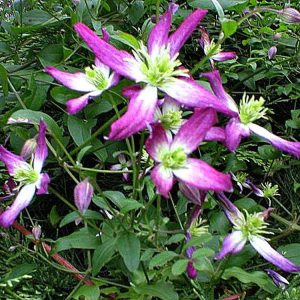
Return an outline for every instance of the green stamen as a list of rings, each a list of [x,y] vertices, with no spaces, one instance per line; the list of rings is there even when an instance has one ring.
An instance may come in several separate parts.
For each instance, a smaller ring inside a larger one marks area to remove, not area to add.
[[[85,71],[88,81],[95,86],[99,90],[103,90],[107,87],[108,83],[107,79],[105,77],[99,68],[96,68],[94,65],[92,68],[88,67],[85,68]]]
[[[165,168],[169,168],[174,169],[179,168],[184,166],[186,162],[187,156],[182,148],[178,148],[174,150],[170,150],[164,151],[161,155],[161,159],[162,163]]]
[[[264,106],[265,100],[261,97],[256,101],[253,95],[250,100],[248,95],[244,94],[240,104],[240,119],[242,123],[246,125],[257,120],[261,118],[266,118],[264,119],[268,118],[265,116],[268,110],[268,108],[264,108]]]
[[[267,224],[264,220],[261,214],[259,213],[249,214],[245,209],[245,218],[241,219],[235,227],[235,228],[243,233],[244,238],[248,238],[248,240],[251,235],[256,235],[266,234],[270,233],[266,231]]]
[[[168,111],[168,112],[162,115],[160,119],[162,125],[164,129],[169,130],[174,130],[178,129],[182,122],[182,112],[180,111]]]
[[[278,192],[278,185],[271,186],[273,185],[270,183],[265,183],[267,184],[262,184],[263,197],[269,199],[273,198],[280,195]]]
[[[29,184],[37,182],[39,178],[39,174],[33,169],[31,165],[28,164],[25,169],[24,166],[23,166],[15,171],[14,178],[17,181],[25,184]]]
[[[145,81],[156,87],[160,87],[169,81],[176,76],[188,76],[187,73],[188,71],[186,69],[182,69],[176,70],[176,68],[180,66],[181,62],[177,58],[177,54],[173,57],[170,56],[170,52],[169,45],[165,48],[160,49],[159,54],[150,56],[147,49],[141,41],[140,48],[133,51],[133,54],[140,65],[140,70],[145,76]]]
[[[222,51],[221,46],[222,45],[218,45],[216,48],[216,44],[213,40],[209,43],[211,44],[206,44],[204,47],[204,52],[205,54],[210,56],[210,57],[217,54]]]

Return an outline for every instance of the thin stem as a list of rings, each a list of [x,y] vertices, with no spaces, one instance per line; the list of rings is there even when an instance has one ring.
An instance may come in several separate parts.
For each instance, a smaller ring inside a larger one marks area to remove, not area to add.
[[[174,202],[171,194],[169,194],[171,202],[172,205],[175,212],[176,217],[181,229],[184,230],[184,228],[181,221],[179,216]]]
[[[160,0],[156,0],[156,23],[158,23],[160,18],[160,10],[159,12],[160,6]]]

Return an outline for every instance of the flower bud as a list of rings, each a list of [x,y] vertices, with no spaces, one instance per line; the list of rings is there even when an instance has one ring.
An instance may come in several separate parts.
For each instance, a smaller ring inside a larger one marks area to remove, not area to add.
[[[279,40],[282,36],[282,34],[280,33],[276,33],[273,37],[274,40]]]
[[[281,10],[279,12],[279,17],[283,22],[292,24],[293,23],[300,23],[300,12],[295,9],[288,7]]]
[[[87,177],[85,180],[77,184],[74,190],[74,196],[75,204],[81,214],[84,214],[87,209],[88,209],[89,205],[90,205],[94,190],[93,191],[93,187],[89,182]]]
[[[285,278],[278,273],[270,269],[264,269],[271,278],[275,284],[277,286],[283,289],[285,289],[289,283]]]
[[[268,51],[268,57],[270,60],[274,58],[277,52],[277,47],[276,46],[272,46]]]
[[[24,158],[25,160],[31,157],[31,156],[34,152],[36,148],[37,144],[37,142],[35,138],[27,139],[23,146],[21,151],[20,156]]]
[[[189,261],[187,267],[187,274],[190,279],[195,279],[197,276],[197,270],[194,268],[193,263],[192,261]]]
[[[193,203],[200,206],[201,207],[205,199],[206,195],[206,193],[200,190],[189,185],[183,183],[179,183],[179,188],[181,192],[187,199],[188,200]]]
[[[39,240],[41,236],[42,231],[41,230],[41,226],[39,225],[35,225],[32,229],[32,234],[35,240]]]

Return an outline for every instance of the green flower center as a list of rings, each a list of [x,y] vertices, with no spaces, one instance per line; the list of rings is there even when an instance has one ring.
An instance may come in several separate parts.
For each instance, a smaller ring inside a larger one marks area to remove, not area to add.
[[[245,218],[242,219],[244,220],[240,220],[239,224],[236,225],[235,228],[242,232],[244,237],[248,238],[252,235],[256,235],[267,234],[269,233],[265,230],[267,226],[267,224],[264,220],[260,213],[249,214],[245,209]]]
[[[160,120],[162,125],[164,129],[169,130],[173,130],[178,129],[182,122],[182,112],[180,111],[173,111],[171,110],[161,116]]]
[[[244,94],[240,104],[240,119],[242,123],[246,125],[255,121],[261,118],[267,118],[266,115],[268,108],[264,108],[264,106],[265,100],[261,97],[256,101],[253,95],[250,100],[248,95]]]
[[[216,44],[213,40],[209,43],[211,44],[206,44],[204,47],[204,53],[207,55],[212,56],[217,54],[222,51],[221,46],[221,45],[216,46]]]
[[[165,168],[169,168],[173,169],[180,168],[184,166],[186,162],[187,156],[182,148],[178,148],[174,150],[170,150],[164,151],[161,155],[161,159],[162,163]]]
[[[95,86],[98,90],[103,90],[107,87],[108,83],[108,82],[104,75],[98,67],[97,69],[94,65],[92,68],[88,67],[85,68],[85,73],[89,82]]]
[[[273,198],[280,195],[278,192],[278,185],[273,185],[270,183],[265,183],[267,184],[262,184],[263,197],[269,199]]]
[[[140,48],[133,51],[133,54],[139,63],[141,72],[145,75],[145,81],[156,87],[160,87],[169,81],[175,76],[187,76],[188,70],[184,69],[175,69],[181,65],[181,63],[177,58],[178,54],[173,57],[170,56],[170,50],[168,45],[166,48],[161,48],[158,54],[150,56],[148,52],[147,48],[141,41]]]
[[[31,165],[27,164],[25,167],[25,165],[23,166],[22,164],[22,168],[17,169],[14,174],[14,178],[15,180],[24,184],[29,184],[37,182],[39,179],[39,174],[33,169]]]

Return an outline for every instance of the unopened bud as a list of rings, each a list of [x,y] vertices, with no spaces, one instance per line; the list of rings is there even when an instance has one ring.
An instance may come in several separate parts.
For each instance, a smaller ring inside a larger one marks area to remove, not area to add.
[[[37,142],[35,138],[31,138],[33,139],[27,139],[23,146],[21,151],[20,156],[24,158],[25,160],[31,157],[31,156],[34,152],[36,148],[37,144]]]
[[[32,229],[32,234],[35,240],[39,240],[41,236],[42,231],[41,230],[41,226],[39,225],[35,225]]]
[[[279,40],[282,36],[282,34],[280,33],[276,33],[273,38],[275,40]]]
[[[193,263],[192,261],[189,261],[187,267],[187,274],[190,279],[195,279],[197,276],[197,270],[194,268]]]
[[[284,22],[292,24],[293,23],[300,23],[300,12],[295,9],[288,7],[281,10],[279,12],[279,18]]]
[[[87,177],[85,180],[77,184],[74,190],[74,196],[75,204],[81,214],[84,214],[87,209],[88,209],[89,205],[90,205],[94,190],[93,191],[93,187],[89,182]]]
[[[272,46],[268,51],[268,57],[270,60],[274,58],[277,52],[277,47],[276,46]]]

